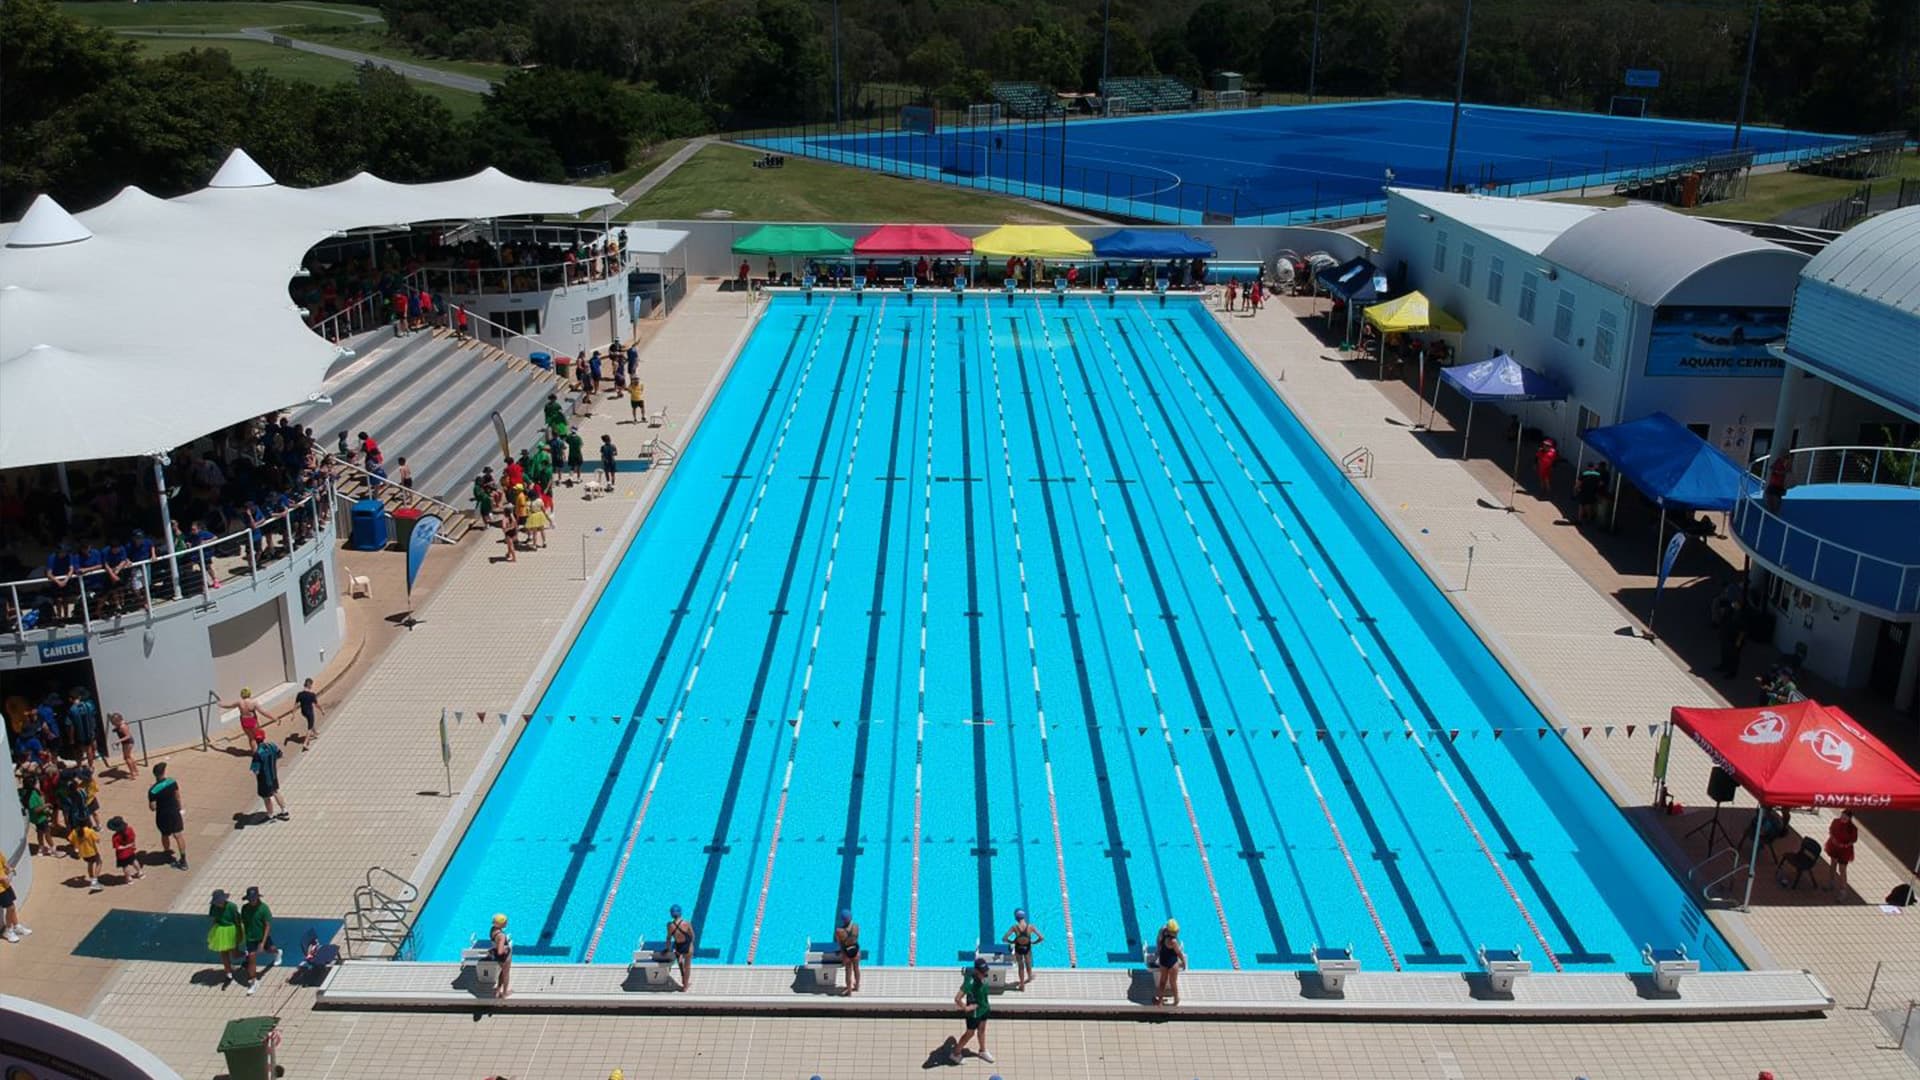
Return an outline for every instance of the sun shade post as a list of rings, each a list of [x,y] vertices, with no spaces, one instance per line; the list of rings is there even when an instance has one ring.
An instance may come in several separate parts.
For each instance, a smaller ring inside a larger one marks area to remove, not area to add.
[[[1757,804],[1754,827],[1754,837],[1750,853],[1749,870],[1745,894],[1741,908],[1742,912],[1750,910],[1752,893],[1757,872],[1757,859],[1760,846],[1762,827],[1766,807],[1763,801]]]

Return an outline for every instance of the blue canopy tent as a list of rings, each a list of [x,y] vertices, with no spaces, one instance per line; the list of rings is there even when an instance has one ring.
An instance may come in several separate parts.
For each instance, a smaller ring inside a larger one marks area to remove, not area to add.
[[[1124,229],[1093,240],[1094,254],[1100,258],[1140,260],[1171,258],[1213,258],[1217,252],[1213,244],[1182,233],[1143,229]]]
[[[1565,387],[1552,378],[1523,366],[1505,352],[1486,360],[1442,369],[1440,379],[1436,381],[1434,404],[1436,409],[1441,385],[1452,384],[1469,402],[1469,414],[1463,438],[1462,458],[1466,457],[1475,405],[1481,400],[1513,402],[1552,401],[1564,400],[1567,395]],[[1517,486],[1522,439],[1516,437],[1510,503],[1512,509]]]
[[[1355,257],[1342,264],[1322,270],[1314,276],[1316,284],[1321,290],[1345,303],[1347,308],[1347,339],[1351,341],[1354,312],[1357,306],[1378,300],[1388,290],[1385,274],[1364,257]],[[1325,314],[1330,325],[1332,305]]]
[[[1760,484],[1741,465],[1665,413],[1657,412],[1636,420],[1581,432],[1581,440],[1613,464],[1619,477],[1629,480],[1661,508],[1656,549],[1656,566],[1660,566],[1667,508],[1673,508],[1730,511],[1739,500],[1758,491]],[[1614,514],[1617,519],[1618,500],[1614,499]]]

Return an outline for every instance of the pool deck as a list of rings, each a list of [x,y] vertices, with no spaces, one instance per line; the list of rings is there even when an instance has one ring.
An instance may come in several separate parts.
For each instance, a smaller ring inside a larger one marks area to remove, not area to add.
[[[1789,971],[1706,973],[1683,978],[1674,994],[1659,993],[1648,977],[1636,974],[1545,974],[1519,977],[1509,995],[1494,994],[1483,975],[1454,973],[1365,973],[1350,974],[1341,995],[1328,995],[1313,972],[1190,970],[1181,976],[1181,1006],[1154,1006],[1152,975],[1143,969],[1045,971],[1027,990],[997,993],[993,1010],[1003,1016],[1175,1020],[1210,1019],[1359,1018],[1476,1021],[1489,1020],[1735,1018],[1815,1015],[1833,1008],[1833,999],[1810,973]],[[697,969],[695,990],[680,993],[674,985],[649,985],[643,973],[614,965],[520,965],[514,970],[514,991],[504,1000],[478,989],[459,963],[360,961],[338,967],[316,996],[321,1007],[473,1010],[477,1004],[501,1012],[550,1010],[611,1012],[905,1016],[951,1016],[955,974],[943,968],[877,967],[863,969],[860,995],[843,996],[817,982],[811,968],[705,964]]]
[[[1314,1077],[1396,1080],[1591,1076],[1729,1080],[1772,1069],[1779,1077],[1918,1078],[1920,1066],[1893,1045],[1907,1000],[1920,998],[1920,922],[1870,903],[1907,875],[1868,835],[1846,892],[1784,891],[1763,880],[1752,913],[1712,913],[1738,947],[1794,977],[1804,967],[1839,1003],[1822,1017],[1625,1025],[1611,1018],[1541,1024],[1461,1022],[1436,1009],[1415,1020],[1322,1019],[1312,1023],[1203,1019],[1167,1025],[1150,1006],[1073,1019],[1021,1018],[993,1026],[994,1073],[1014,1077]],[[473,794],[483,790],[507,743],[499,725],[463,721],[452,732],[454,799],[446,798],[435,727],[441,708],[518,711],[534,694],[594,594],[645,503],[638,490],[591,502],[562,491],[552,549],[499,565],[493,539],[470,541],[420,613],[424,621],[377,662],[351,697],[330,709],[320,745],[288,762],[284,788],[296,815],[291,823],[241,831],[194,819],[195,869],[168,908],[198,913],[209,888],[261,884],[280,915],[339,917],[367,867],[382,864],[410,876],[434,873]],[[1574,739],[1574,748],[1666,856],[1685,859],[1677,825],[1645,812],[1651,743],[1622,729],[1663,717],[1672,704],[1722,704],[1714,685],[1692,675],[1660,644],[1619,632],[1631,619],[1591,581],[1596,572],[1504,507],[1507,491],[1478,461],[1463,463],[1412,426],[1399,384],[1377,383],[1333,359],[1301,322],[1276,306],[1257,318],[1224,321],[1298,415],[1335,456],[1363,444],[1375,453],[1374,478],[1356,482]],[[290,1077],[525,1077],[602,1080],[617,1066],[630,1076],[896,1078],[932,1064],[929,1053],[959,1029],[951,1008],[952,972],[909,973],[940,1017],[852,1015],[609,1015],[523,1007],[382,1011],[317,1006],[318,992],[270,974],[257,997],[220,986],[217,965],[116,961],[86,1013],[148,1047],[190,1078],[225,1072],[215,1047],[227,1019],[277,1014]],[[688,418],[747,326],[744,298],[698,282],[644,355],[649,396]],[[24,913],[82,906],[140,906],[120,888],[93,898],[60,886],[58,869],[38,886]],[[1696,803],[1708,768],[1704,754],[1682,740],[1674,749],[1673,786]],[[52,945],[46,933],[0,950],[0,985],[12,961]],[[634,439],[609,402],[584,431]],[[1131,979],[1121,973],[1042,971],[1066,995],[1082,979]],[[1523,979],[1514,1003],[1559,992],[1545,976]],[[538,1000],[539,967],[522,965],[515,996]],[[1719,977],[1682,981],[1683,997],[1709,994]],[[1210,974],[1193,972],[1184,988],[1196,1006]],[[359,966],[343,969],[327,992],[345,994]],[[1478,548],[1471,586],[1463,584],[1467,543]],[[764,972],[791,996],[791,968]],[[1365,972],[1350,983],[1352,1001],[1372,991]],[[889,986],[872,971],[862,1003]],[[451,983],[444,964],[419,976]],[[1002,995],[1001,1012],[1017,1017],[1023,1007]],[[1298,997],[1297,978],[1270,977]],[[1468,980],[1442,979],[1456,997]],[[1616,995],[1633,980],[1607,977]],[[1817,835],[1823,820],[1795,821]]]

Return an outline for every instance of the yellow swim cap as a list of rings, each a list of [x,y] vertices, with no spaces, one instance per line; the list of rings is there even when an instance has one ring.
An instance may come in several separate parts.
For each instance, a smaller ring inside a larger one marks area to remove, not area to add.
[[[251,692],[250,688],[243,687],[239,695],[243,698],[251,697]]]
[[[495,914],[492,918],[492,924],[497,927],[507,924],[509,918],[504,914]]]
[[[1179,932],[1179,925],[1176,919],[1170,919],[1165,923],[1165,928],[1168,932],[1176,934]]]

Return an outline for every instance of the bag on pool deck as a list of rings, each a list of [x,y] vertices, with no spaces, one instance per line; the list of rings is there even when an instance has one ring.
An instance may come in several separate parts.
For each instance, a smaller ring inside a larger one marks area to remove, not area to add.
[[[1910,883],[1903,883],[1894,887],[1887,895],[1884,903],[1889,906],[1902,907],[1913,906],[1916,902],[1915,887]]]

